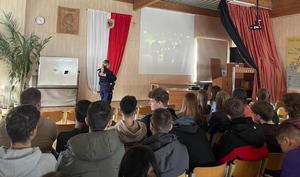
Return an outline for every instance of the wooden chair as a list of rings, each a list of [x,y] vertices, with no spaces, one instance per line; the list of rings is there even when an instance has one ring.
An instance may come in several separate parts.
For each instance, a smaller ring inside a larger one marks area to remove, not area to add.
[[[72,111],[68,111],[67,114],[66,120],[69,121],[67,120],[75,122],[75,112],[73,109]]]
[[[54,122],[58,122],[62,120],[63,116],[63,111],[44,111],[46,112],[41,112],[41,116],[44,118],[49,118],[53,120]]]
[[[177,177],[187,177],[186,173],[185,172],[179,176]]]
[[[271,170],[277,171],[281,170],[283,160],[284,156],[284,153],[269,153],[268,156],[267,160],[268,159],[266,166],[266,169]]]
[[[139,116],[144,116],[149,114],[152,113],[151,107],[148,105],[146,106],[139,106],[138,113]]]
[[[260,175],[260,171],[262,164],[262,160],[254,161],[236,160],[235,161],[234,159],[233,164],[232,163],[229,167],[229,169],[227,177],[256,177]]]
[[[194,168],[194,172],[193,172],[195,175],[195,177],[224,177],[225,175],[225,173],[226,163],[220,165],[219,166],[207,167],[198,167]]]
[[[75,128],[75,124],[57,124],[57,127],[58,133],[63,132],[70,131],[74,129]]]

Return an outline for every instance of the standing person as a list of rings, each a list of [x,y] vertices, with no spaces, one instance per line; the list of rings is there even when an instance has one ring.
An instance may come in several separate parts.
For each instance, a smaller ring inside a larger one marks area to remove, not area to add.
[[[116,77],[110,69],[109,71],[109,62],[108,60],[104,60],[101,67],[96,71],[98,71],[100,90],[100,94],[101,100],[109,103],[109,104],[111,103],[113,91],[116,79],[117,79]]]

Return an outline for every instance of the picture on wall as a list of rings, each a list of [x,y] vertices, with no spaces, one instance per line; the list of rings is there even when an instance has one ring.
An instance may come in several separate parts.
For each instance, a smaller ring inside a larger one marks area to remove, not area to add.
[[[63,7],[58,7],[58,11],[57,28],[57,33],[77,34],[78,34],[79,30],[79,21],[80,9],[76,9]]]

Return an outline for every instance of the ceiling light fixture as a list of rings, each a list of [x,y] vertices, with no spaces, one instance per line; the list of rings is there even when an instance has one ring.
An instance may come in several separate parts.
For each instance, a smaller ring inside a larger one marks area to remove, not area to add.
[[[249,29],[250,28],[252,30],[261,30],[263,28],[260,23],[261,23],[262,20],[259,18],[259,0],[257,0],[256,7],[256,19],[254,23],[255,24],[250,25]]]

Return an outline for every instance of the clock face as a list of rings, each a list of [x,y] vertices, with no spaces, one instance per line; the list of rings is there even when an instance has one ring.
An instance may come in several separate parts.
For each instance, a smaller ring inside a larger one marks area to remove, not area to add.
[[[37,16],[35,19],[36,24],[41,25],[43,25],[45,22],[45,18],[41,16]]]

